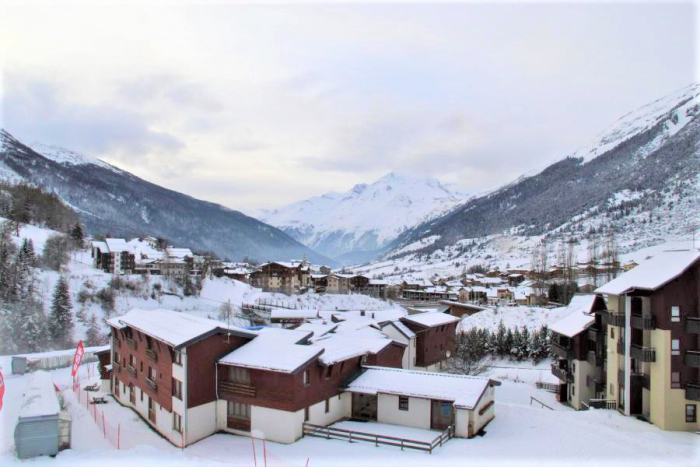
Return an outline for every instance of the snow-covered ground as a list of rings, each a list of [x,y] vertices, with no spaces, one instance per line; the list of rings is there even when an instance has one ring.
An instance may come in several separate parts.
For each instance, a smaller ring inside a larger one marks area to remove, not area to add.
[[[516,327],[521,328],[525,326],[531,331],[535,331],[540,329],[544,325],[548,326],[564,317],[572,311],[565,308],[551,308],[520,306],[505,306],[494,308],[488,308],[485,310],[464,318],[460,324],[460,330],[467,330],[473,328],[487,329],[490,331],[496,331],[500,321],[502,320],[506,328],[512,328]]]
[[[291,445],[266,442],[267,466],[389,466],[414,467],[430,465],[453,466],[513,465],[564,466],[697,466],[700,461],[700,446],[697,435],[691,433],[665,432],[648,423],[620,415],[617,411],[598,410],[575,412],[557,403],[554,394],[535,388],[533,375],[548,362],[543,362],[537,367],[519,364],[506,368],[494,368],[492,377],[502,380],[502,385],[496,388],[496,417],[486,428],[486,435],[468,440],[454,438],[430,455],[386,446],[306,437]],[[69,368],[51,371],[55,383],[65,390],[63,394],[73,421],[73,448],[62,452],[55,458],[40,458],[23,462],[14,457],[12,433],[18,413],[22,394],[26,387],[28,376],[6,375],[5,407],[0,412],[0,465],[75,466],[216,466],[223,465],[254,466],[253,445],[258,466],[264,465],[262,441],[223,433],[211,436],[183,450],[175,448],[147,427],[134,412],[121,406],[108,396],[109,403],[99,406],[109,423],[120,424],[124,443],[129,449],[118,450],[106,440],[85,407],[84,398],[79,402],[70,388]],[[555,410],[550,410],[533,401],[532,397]],[[0,362],[6,372],[7,360],[3,358]],[[505,371],[509,378],[502,377]]]

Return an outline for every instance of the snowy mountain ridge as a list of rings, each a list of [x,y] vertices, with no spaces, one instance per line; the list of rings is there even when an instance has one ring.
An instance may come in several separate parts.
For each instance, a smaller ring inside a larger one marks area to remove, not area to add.
[[[331,192],[294,203],[276,210],[263,213],[260,219],[281,229],[302,243],[328,256],[336,258],[343,256],[348,258],[359,252],[371,253],[383,248],[400,234],[416,225],[443,215],[466,201],[469,197],[452,189],[433,178],[416,178],[391,172],[371,184],[358,184],[344,193]]]

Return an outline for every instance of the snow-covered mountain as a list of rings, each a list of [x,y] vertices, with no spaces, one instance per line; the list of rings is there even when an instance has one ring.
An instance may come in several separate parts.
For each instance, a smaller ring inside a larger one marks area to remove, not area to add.
[[[466,201],[468,196],[458,192],[432,178],[415,178],[391,172],[371,184],[358,184],[345,193],[329,193],[298,202],[262,215],[261,220],[281,229],[302,243],[328,256],[347,262],[370,259],[403,232],[419,224],[443,215]]]
[[[692,232],[700,227],[700,85],[694,84],[625,115],[588,145],[533,176],[524,177],[484,196],[476,197],[444,216],[422,224],[401,234],[391,245],[383,259],[357,270],[373,275],[406,274],[458,274],[467,266],[480,263],[503,267],[529,267],[532,249],[544,239],[548,241],[554,262],[561,239],[574,240],[580,261],[587,261],[588,246],[614,236],[623,256],[634,260],[632,254],[670,242],[687,247],[692,244]]]
[[[313,262],[334,265],[333,261],[304,246],[280,230],[229,208],[185,195],[151,183],[98,159],[76,153],[66,149],[38,144],[25,145],[4,130],[0,128],[0,179],[14,183],[23,182],[40,187],[46,191],[55,194],[78,214],[90,233],[118,236],[161,236],[176,244],[202,251],[212,251],[223,257],[241,261],[246,256],[259,261],[275,260],[282,261],[306,257]]]

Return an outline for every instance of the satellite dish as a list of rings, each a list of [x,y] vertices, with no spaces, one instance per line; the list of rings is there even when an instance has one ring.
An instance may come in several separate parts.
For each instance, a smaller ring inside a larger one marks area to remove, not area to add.
[[[452,351],[448,350],[446,352],[446,358],[450,358],[451,356],[451,352]]]

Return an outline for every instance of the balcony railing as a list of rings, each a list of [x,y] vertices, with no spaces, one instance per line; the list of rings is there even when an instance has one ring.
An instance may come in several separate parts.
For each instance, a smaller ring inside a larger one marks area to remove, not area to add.
[[[146,384],[149,388],[155,392],[157,392],[158,386],[157,388],[157,383],[149,378],[146,378],[145,380]]]
[[[594,366],[602,366],[604,363],[604,357],[596,352],[597,351],[588,351],[587,355],[587,359],[588,363]]]
[[[126,369],[129,374],[134,377],[136,377],[137,373],[136,369],[131,365],[126,365]]]
[[[551,369],[552,374],[564,382],[573,382],[573,375],[572,375],[565,369],[561,368],[554,364],[552,364]]]
[[[555,341],[551,343],[550,347],[552,354],[553,354],[563,359],[567,359],[573,357],[573,349],[570,347],[566,347]]]
[[[648,390],[650,389],[650,375],[643,373],[633,373],[631,376],[631,382],[633,386],[640,385],[644,388]]]
[[[617,341],[617,353],[621,355],[624,355],[625,353],[625,344],[624,340],[621,339]]]
[[[112,362],[113,370],[116,372],[120,372],[120,365],[117,361],[113,361],[115,362]]]
[[[635,329],[648,330],[652,330],[656,329],[655,322],[653,315],[641,314],[643,315],[631,314],[631,327]]]
[[[700,317],[687,317],[685,325],[685,332],[689,334],[700,334]]]
[[[687,400],[700,401],[700,383],[687,383],[685,387],[685,397]]]
[[[700,351],[686,350],[684,357],[684,364],[691,367],[696,368],[700,368]]]
[[[148,347],[145,351],[146,354],[152,361],[157,362],[158,360],[158,354],[153,350],[149,348]]]
[[[602,343],[604,338],[604,334],[600,328],[590,327],[587,332],[588,338],[588,339],[597,343]]]
[[[631,349],[631,357],[637,359],[642,362],[655,362],[655,349],[648,347],[643,347],[636,344],[632,344]]]
[[[132,350],[136,350],[137,348],[137,343],[134,339],[130,338],[127,338],[126,340],[128,345]]]
[[[619,327],[625,327],[625,317],[624,313],[609,313],[608,316],[608,324]]]
[[[603,392],[605,389],[605,382],[601,380],[599,380],[595,378],[591,375],[587,375],[586,380],[586,386],[589,388],[593,388],[595,392]]]
[[[256,397],[256,387],[247,384],[225,381],[219,381],[219,390],[223,392],[227,392],[233,394],[246,397]]]
[[[592,399],[588,402],[591,408],[602,409],[606,409],[613,410],[617,409],[617,401],[613,400],[599,399]]]

